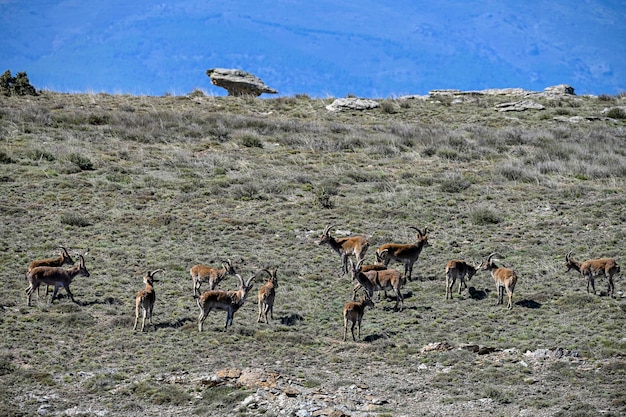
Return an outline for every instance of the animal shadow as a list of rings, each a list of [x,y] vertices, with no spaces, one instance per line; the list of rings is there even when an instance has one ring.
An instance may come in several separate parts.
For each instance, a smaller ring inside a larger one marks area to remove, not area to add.
[[[373,334],[367,336],[362,339],[365,343],[366,342],[370,343],[380,339],[387,339],[390,337],[386,334]]]
[[[482,290],[477,290],[475,287],[471,286],[468,289],[469,295],[471,299],[478,300],[482,300],[488,297],[490,290],[486,289]]]
[[[304,321],[304,316],[303,318],[300,314],[294,313],[293,313],[288,316],[284,316],[280,318],[280,320],[281,324],[289,326],[292,326],[296,324],[300,321]]]
[[[540,308],[543,305],[533,300],[529,300],[525,299],[514,303],[518,305],[522,307],[535,309]]]

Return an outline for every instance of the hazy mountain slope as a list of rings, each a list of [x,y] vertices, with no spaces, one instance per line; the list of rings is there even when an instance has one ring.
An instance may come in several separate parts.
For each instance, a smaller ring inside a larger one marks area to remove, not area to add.
[[[215,94],[224,94],[223,90],[210,85],[204,70],[214,67],[239,67],[253,72],[282,94],[307,93],[314,96],[354,94],[375,97],[424,92],[434,88],[479,89],[493,87],[521,87],[537,90],[558,83],[570,83],[580,93],[616,93],[624,88],[626,61],[626,7],[619,2],[591,1],[584,3],[532,1],[523,4],[493,1],[472,5],[457,0],[420,4],[408,1],[389,3],[368,1],[336,3],[322,0],[309,5],[292,1],[246,1],[229,4],[188,0],[169,4],[150,2],[97,1],[86,3],[56,0],[31,2],[4,1],[0,5],[3,41],[0,45],[0,62],[13,71],[27,71],[34,86],[62,91],[82,91],[87,90],[147,94],[186,93],[195,88],[203,88]]]

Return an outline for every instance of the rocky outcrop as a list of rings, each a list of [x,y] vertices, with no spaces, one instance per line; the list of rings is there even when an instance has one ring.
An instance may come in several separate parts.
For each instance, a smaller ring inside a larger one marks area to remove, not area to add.
[[[212,84],[226,89],[229,96],[252,96],[257,97],[264,93],[277,95],[278,91],[269,87],[260,79],[254,75],[243,70],[235,69],[214,68],[206,71],[207,76],[211,79]]]
[[[458,98],[488,96],[499,96],[524,98],[531,97],[547,97],[552,98],[560,96],[574,95],[574,88],[565,84],[562,84],[545,88],[543,92],[539,92],[517,88],[490,89],[480,90],[472,90],[466,91],[455,89],[438,89],[429,91],[428,98],[432,99],[449,98]],[[401,98],[421,98],[424,96],[406,96]]]
[[[502,103],[495,106],[496,110],[500,112],[516,111],[537,110],[544,110],[545,106],[542,105],[531,100],[525,99],[527,100],[523,100],[512,102]]]
[[[560,84],[560,85],[548,87],[544,89],[544,93],[551,95],[575,95],[574,90],[574,88],[568,85],[564,84]]]
[[[344,98],[342,99],[337,99],[331,104],[326,106],[326,109],[330,111],[357,110],[367,110],[379,107],[379,103],[373,100],[362,99],[358,98]]]

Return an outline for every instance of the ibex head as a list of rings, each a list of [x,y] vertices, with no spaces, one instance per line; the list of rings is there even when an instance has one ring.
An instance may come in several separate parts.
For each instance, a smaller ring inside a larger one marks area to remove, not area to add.
[[[90,275],[89,271],[86,269],[85,262],[83,255],[79,254],[78,253],[79,261],[79,273],[84,276],[87,277],[91,276]],[[86,251],[85,254],[87,253]]]
[[[154,282],[158,282],[160,281],[156,279],[155,280],[154,275],[159,272],[164,272],[164,270],[160,269],[158,269],[148,273],[143,279],[144,283],[152,285]]]
[[[334,239],[330,236],[330,230],[336,226],[333,225],[328,225],[324,230],[318,241],[318,245],[323,245]]]
[[[277,275],[276,275],[278,267],[276,267],[272,270],[268,269],[265,269],[261,270],[265,272],[269,275],[268,282],[271,281],[274,287],[277,288],[278,288],[278,282]]]
[[[571,257],[573,250],[571,250],[566,254],[564,266],[565,268],[565,272],[567,272],[571,270],[572,269],[576,269],[577,264],[576,266],[575,260]]]
[[[222,267],[225,269],[226,273],[226,274],[235,275],[237,274],[234,267],[233,268],[232,261],[229,259],[227,259],[226,262],[222,263]]]
[[[236,274],[236,276],[239,280],[240,284],[240,290],[242,290],[246,295],[252,288],[252,281],[256,278],[256,274],[250,277],[247,282],[244,283],[244,281],[242,277],[238,274]]]
[[[493,252],[495,253],[490,254],[486,260],[482,262],[479,269],[482,270],[487,270],[491,269],[495,267],[495,265],[492,261],[492,258],[496,255],[498,255],[497,252]]]
[[[360,301],[364,307],[366,306],[372,308],[376,307],[373,301],[367,291],[363,291],[364,295],[363,294],[360,298]]]
[[[416,241],[419,242],[423,242],[423,247],[430,246],[428,242],[428,227],[425,227],[423,232],[418,228],[417,227],[409,226],[409,228],[415,230],[416,232]]]
[[[61,256],[63,259],[63,264],[74,264],[74,261],[71,257],[69,253],[65,247],[61,246],[58,247],[61,249]]]

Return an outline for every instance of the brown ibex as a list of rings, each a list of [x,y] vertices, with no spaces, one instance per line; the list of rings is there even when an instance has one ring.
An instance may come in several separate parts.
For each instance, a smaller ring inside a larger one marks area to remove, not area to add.
[[[512,309],[512,298],[515,286],[518,278],[516,274],[513,270],[503,267],[499,267],[492,261],[492,257],[498,253],[493,253],[484,261],[483,261],[479,269],[482,270],[489,270],[495,282],[498,300],[496,305],[503,304],[504,293],[506,290],[508,297],[508,309]]]
[[[143,315],[141,330],[143,333],[147,316],[150,325],[152,325],[153,308],[156,300],[156,296],[153,285],[153,284],[159,280],[154,279],[154,275],[159,272],[165,272],[161,269],[157,269],[157,270],[150,272],[145,276],[143,277],[143,281],[146,285],[144,289],[138,292],[135,301],[136,305],[135,318],[133,330],[136,330],[139,316],[139,311],[141,307]]]
[[[394,309],[402,311],[403,309],[403,297],[401,289],[405,284],[405,280],[400,272],[394,269],[376,270],[371,270],[367,272],[362,272],[362,261],[356,265],[350,260],[352,271],[352,279],[358,281],[353,290],[353,300],[356,300],[356,295],[359,289],[363,288],[370,298],[373,297],[374,292],[379,291],[394,290],[396,297],[396,303]]]
[[[80,274],[86,277],[91,276],[86,268],[83,255],[79,255],[79,264],[67,269],[60,267],[41,266],[33,269],[26,275],[30,286],[26,288],[27,298],[27,305],[31,306],[31,297],[33,292],[42,284],[54,286],[54,291],[50,303],[52,303],[56,297],[59,287],[63,287],[72,301],[76,303],[71,292],[69,287],[74,277]]]
[[[336,253],[340,255],[342,263],[342,270],[344,275],[348,273],[348,260],[350,256],[354,256],[357,263],[364,259],[366,253],[369,247],[369,243],[365,237],[361,236],[357,236],[338,238],[333,238],[330,234],[330,230],[336,226],[328,225],[324,230],[318,242],[318,245],[328,244]]]
[[[445,269],[446,273],[446,299],[453,299],[452,290],[456,280],[459,279],[459,283],[458,294],[460,295],[463,287],[467,289],[467,285],[465,281],[466,276],[468,283],[476,273],[481,264],[471,264],[465,261],[453,259],[449,261],[446,265]]]
[[[346,303],[343,310],[344,326],[343,340],[345,343],[347,333],[348,321],[352,321],[351,330],[353,341],[356,341],[354,330],[356,324],[358,327],[358,338],[360,341],[361,335],[360,337],[361,323],[365,311],[365,307],[369,307],[374,308],[374,304],[369,295],[367,293],[364,298],[362,295],[359,302],[354,301]]]
[[[29,263],[27,270],[27,274],[33,269],[41,266],[60,267],[64,265],[73,265],[74,261],[65,247],[59,246],[61,250],[59,257],[42,259],[38,260],[34,260]],[[46,298],[49,291],[49,286],[46,286]],[[36,292],[39,299],[39,287]]]
[[[217,310],[226,311],[227,315],[224,330],[226,331],[229,324],[232,325],[234,313],[243,305],[249,292],[252,288],[251,282],[257,275],[252,275],[245,284],[242,276],[236,275],[240,282],[240,286],[239,290],[235,291],[210,290],[203,293],[197,300],[197,304],[200,309],[200,314],[198,318],[198,331],[202,332],[204,322],[211,310]]]
[[[422,250],[429,245],[428,240],[428,228],[426,227],[422,233],[418,228],[412,226],[409,228],[416,230],[416,242],[413,244],[402,244],[388,243],[379,247],[376,252],[377,261],[382,262],[386,267],[391,260],[403,263],[405,267],[404,275],[410,282],[412,279],[412,271],[414,263],[417,261]]]
[[[236,272],[229,258],[224,264],[223,262],[221,270],[201,264],[197,264],[190,269],[190,274],[192,278],[193,286],[193,295],[195,297],[200,295],[200,287],[201,283],[205,282],[209,284],[209,290],[215,290],[220,281],[224,279],[227,274],[235,276]]]
[[[266,269],[262,270],[269,274],[269,277],[265,284],[258,290],[258,307],[259,313],[257,321],[259,323],[263,322],[268,323],[268,312],[273,321],[273,307],[275,298],[276,288],[278,288],[277,269],[276,267],[271,271]]]
[[[608,288],[607,292],[609,296],[614,297],[614,292],[615,288],[613,280],[613,275],[620,273],[620,267],[613,258],[604,258],[588,260],[583,262],[579,262],[571,257],[572,251],[571,251],[566,255],[565,262],[566,272],[573,269],[582,274],[587,279],[587,290],[588,294],[590,285],[594,294],[596,293],[595,286],[595,277],[604,276],[608,279]]]
[[[31,261],[28,266],[27,272],[29,272],[33,269],[37,267],[43,266],[60,267],[66,264],[74,265],[74,261],[65,247],[59,246],[61,250],[59,257],[51,258],[36,260]]]

